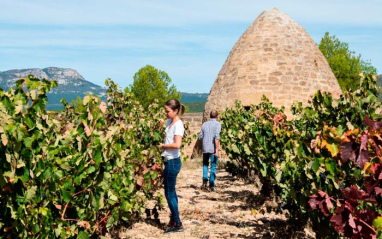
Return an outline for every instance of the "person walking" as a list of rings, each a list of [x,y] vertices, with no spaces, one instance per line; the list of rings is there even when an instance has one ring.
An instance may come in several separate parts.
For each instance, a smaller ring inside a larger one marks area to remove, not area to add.
[[[179,115],[184,114],[185,106],[175,99],[170,99],[164,104],[165,113],[167,120],[165,131],[165,136],[164,143],[158,147],[163,151],[161,155],[164,163],[164,184],[165,196],[171,213],[170,217],[170,221],[164,233],[179,232],[183,231],[182,223],[179,216],[178,203],[178,197],[175,190],[177,176],[180,171],[181,167],[180,148],[182,144],[182,138],[184,134],[184,125]],[[163,119],[160,123],[164,123]]]
[[[210,112],[210,120],[204,123],[203,124],[199,135],[199,139],[203,141],[203,180],[202,189],[207,189],[208,177],[208,173],[209,161],[211,162],[210,171],[209,183],[209,187],[210,191],[215,191],[216,167],[218,162],[220,142],[219,144],[220,139],[221,123],[217,121],[218,117],[218,113],[215,109]]]

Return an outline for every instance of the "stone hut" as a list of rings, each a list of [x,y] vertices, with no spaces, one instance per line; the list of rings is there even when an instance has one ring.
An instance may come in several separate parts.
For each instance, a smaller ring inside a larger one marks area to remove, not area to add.
[[[286,14],[275,8],[274,9],[262,12],[243,34],[232,49],[228,56],[213,85],[206,103],[204,111],[203,122],[209,118],[209,112],[214,109],[222,111],[227,107],[232,107],[237,98],[245,106],[259,103],[263,94],[270,99],[274,106],[285,106],[286,114],[290,115],[290,106],[296,101],[307,102],[312,94],[319,90],[341,94],[341,89],[330,67],[314,41],[304,29]]]

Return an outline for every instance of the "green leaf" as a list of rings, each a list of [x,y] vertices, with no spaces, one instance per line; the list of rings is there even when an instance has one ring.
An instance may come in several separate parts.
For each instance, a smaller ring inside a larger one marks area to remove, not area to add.
[[[91,174],[93,172],[95,172],[95,167],[94,166],[90,166],[90,167],[86,169],[86,173]]]
[[[260,171],[262,176],[265,177],[267,176],[267,164],[262,162],[260,162],[260,163],[262,167],[260,167]]]
[[[234,144],[232,144],[232,151],[239,154],[240,152],[240,151],[236,145]]]
[[[110,191],[109,189],[108,193],[108,197],[109,199],[114,201],[115,203],[118,199],[117,196],[114,195],[111,189]]]
[[[88,239],[89,237],[89,236],[86,232],[82,231],[81,230],[78,234],[77,239]]]
[[[320,164],[320,160],[317,158],[315,158],[312,164],[312,170],[315,172],[317,172],[318,168],[319,170]]]
[[[36,121],[31,118],[32,117],[27,116],[25,119],[25,122],[29,129],[29,130],[34,128],[36,125]]]
[[[326,146],[325,146],[331,154],[332,156],[333,157],[337,155],[339,151],[338,147],[339,146],[335,143],[328,144],[330,143],[326,144]]]
[[[33,201],[36,195],[37,187],[38,186],[33,186],[29,188],[26,193],[26,200],[29,201]]]
[[[100,148],[97,148],[96,153],[95,151],[94,156],[93,158],[96,164],[98,164],[102,162],[102,153]]]
[[[123,201],[121,206],[124,211],[127,212],[131,212],[132,206],[128,201],[125,200]]]
[[[281,181],[282,173],[282,171],[278,171],[276,174],[275,178],[278,183]]]
[[[326,170],[330,172],[331,175],[335,175],[335,174],[337,170],[337,166],[336,162],[335,162],[331,159],[327,160],[326,160],[325,164],[326,168]]]
[[[26,148],[31,148],[32,143],[32,139],[30,137],[26,137],[25,139],[24,137],[24,144]]]
[[[61,188],[62,198],[63,196],[64,201],[68,203],[69,202],[72,200],[72,196],[74,193],[74,187],[73,187],[71,182],[70,182],[71,180],[66,179],[64,180],[63,181],[65,187],[63,188]]]
[[[43,174],[43,178],[46,179],[50,177],[51,177],[52,173],[52,168],[50,167],[48,167]]]
[[[59,179],[64,177],[64,172],[62,170],[58,170],[54,172],[54,174],[56,177],[56,179]]]
[[[45,207],[40,207],[39,210],[39,214],[44,215],[42,216],[46,216],[48,212],[49,209]]]
[[[20,100],[16,102],[15,111],[14,113],[16,114],[20,113],[23,108],[23,104],[21,100]]]
[[[340,124],[337,128],[337,132],[339,136],[343,134],[345,130],[345,128],[341,125]]]
[[[61,222],[59,225],[58,223],[58,227],[54,230],[56,237],[56,238],[60,236],[63,231]]]
[[[49,155],[52,156],[53,156],[59,153],[59,150],[58,149],[54,149],[54,150],[49,151]]]
[[[373,221],[373,225],[376,229],[381,230],[382,228],[382,217],[380,216],[378,217]]]
[[[64,201],[68,203],[69,202],[71,201],[72,197],[72,191],[70,190],[65,189],[61,189],[62,194],[63,198]]]
[[[244,145],[244,150],[246,154],[247,155],[251,155],[251,153],[250,149],[249,149],[247,144]]]
[[[30,177],[29,171],[27,167],[22,167],[22,168],[17,170],[17,175],[21,180],[24,184],[26,184],[30,178],[29,175]]]
[[[70,164],[66,162],[59,165],[62,169],[63,169],[67,171],[69,171],[73,168],[69,165]]]

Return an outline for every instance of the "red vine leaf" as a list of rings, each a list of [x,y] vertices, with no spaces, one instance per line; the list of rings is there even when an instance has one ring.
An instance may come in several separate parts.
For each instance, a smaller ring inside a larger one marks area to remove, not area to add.
[[[364,125],[368,126],[373,130],[378,130],[382,128],[382,121],[377,123],[375,120],[371,120],[365,113],[364,118],[364,122],[363,120]]]
[[[369,161],[370,160],[369,153],[367,150],[360,150],[360,152],[359,156],[356,161],[357,162],[355,162],[357,166],[359,166],[362,170],[364,167],[365,163]]]
[[[375,187],[375,191],[376,195],[378,195],[382,196],[382,188],[380,187]]]
[[[359,132],[356,130],[351,130],[353,131],[348,131],[344,133],[345,137],[345,139],[341,142],[340,146],[341,150],[340,151],[341,158],[344,163],[348,161],[348,160],[355,161],[357,148],[358,148],[358,144],[355,142],[355,138],[353,134]]]
[[[349,226],[351,226],[354,230],[356,228],[356,224],[352,215],[353,214],[349,214],[349,220],[348,218]]]
[[[308,202],[311,208],[313,209],[317,209],[317,207],[319,207],[321,211],[325,216],[329,216],[330,214],[330,208],[333,208],[333,204],[331,203],[330,198],[328,194],[322,191],[319,191],[318,194],[311,195],[310,198],[311,198]]]
[[[365,114],[364,116],[364,120],[363,121],[364,125],[371,127],[373,127],[373,126],[375,122],[372,120]]]
[[[375,190],[376,195],[378,195],[382,193],[381,191],[382,185],[382,164],[374,164],[370,166],[371,172],[369,176],[365,177],[364,181],[365,187],[368,193],[368,194],[372,195]]]
[[[342,194],[344,197],[345,198],[349,199],[362,200],[364,198],[365,194],[365,192],[361,190],[358,189],[355,185],[351,185],[350,189],[349,187],[348,187],[342,190]]]

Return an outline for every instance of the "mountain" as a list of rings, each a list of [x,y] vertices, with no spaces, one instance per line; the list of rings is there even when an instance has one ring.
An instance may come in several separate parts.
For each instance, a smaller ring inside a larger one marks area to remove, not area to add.
[[[191,93],[181,92],[181,102],[206,102],[209,94],[207,93]]]
[[[60,101],[63,97],[70,103],[78,97],[82,98],[89,92],[99,96],[102,98],[106,98],[106,90],[102,87],[85,80],[78,72],[72,69],[68,68],[49,67],[42,69],[37,68],[29,69],[25,69],[11,70],[0,72],[0,87],[7,91],[11,87],[15,87],[15,81],[22,77],[26,77],[31,74],[41,79],[46,78],[44,79],[55,80],[58,82],[58,87],[52,89],[48,94],[48,102],[47,109],[62,109],[63,107]]]
[[[10,87],[14,87],[16,82],[19,78],[26,77],[29,75],[33,75],[38,78],[43,79],[56,80],[58,83],[58,87],[52,89],[48,94],[48,100],[47,109],[56,109],[58,110],[64,108],[60,102],[63,97],[70,103],[78,97],[83,98],[88,92],[100,96],[102,100],[106,100],[106,88],[97,85],[85,80],[76,70],[68,68],[49,67],[41,69],[37,68],[27,69],[19,69],[0,72],[0,88],[1,88],[7,91]],[[191,93],[181,92],[182,95],[181,102],[186,104],[189,108],[190,112],[203,112],[204,106],[208,96],[208,93]]]
[[[181,103],[182,103],[188,107],[188,112],[191,113],[199,113],[204,111],[205,104],[207,100],[209,94],[207,93],[191,93],[181,92]]]

